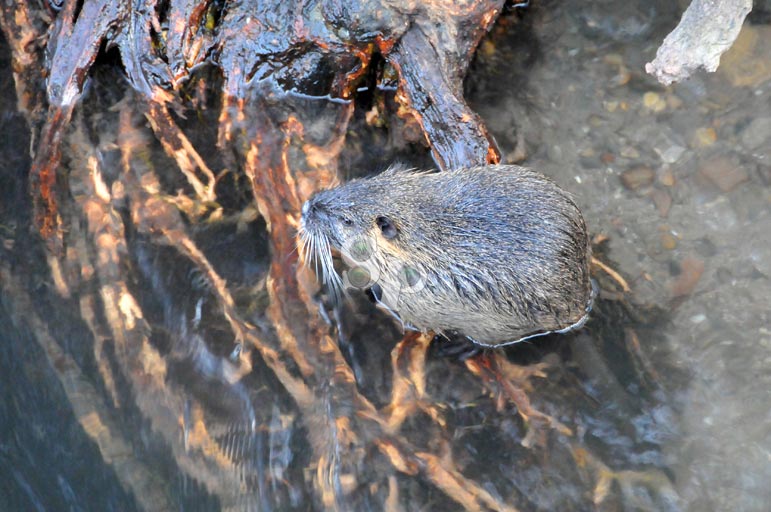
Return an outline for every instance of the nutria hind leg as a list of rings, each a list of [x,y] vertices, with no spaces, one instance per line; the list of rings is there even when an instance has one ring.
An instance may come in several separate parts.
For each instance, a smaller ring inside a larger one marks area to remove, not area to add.
[[[447,332],[443,333],[436,333],[432,341],[432,347],[434,347],[438,356],[443,357],[454,358],[461,362],[465,361],[476,356],[484,351],[484,347],[474,343],[472,339],[455,332]]]
[[[585,307],[585,313],[582,317],[572,324],[560,329],[539,331],[519,338],[500,342],[493,344],[489,344],[478,341],[466,335],[466,339],[475,345],[481,348],[500,348],[528,341],[537,338],[554,334],[567,334],[579,330],[585,325],[588,320],[596,298],[599,292],[599,288],[595,279],[590,280],[592,291],[591,289],[590,297]]]

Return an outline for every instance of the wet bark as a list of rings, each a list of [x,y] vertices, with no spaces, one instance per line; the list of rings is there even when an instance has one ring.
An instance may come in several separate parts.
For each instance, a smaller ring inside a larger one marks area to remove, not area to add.
[[[475,46],[504,6],[502,0],[411,2],[267,2],[246,0],[226,3],[187,0],[163,3],[153,0],[113,2],[86,0],[65,2],[46,29],[48,123],[43,130],[44,143],[36,153],[31,175],[36,181],[36,217],[42,233],[54,250],[61,250],[60,222],[57,217],[58,202],[54,185],[59,157],[60,133],[69,120],[89,78],[89,72],[101,49],[117,48],[128,81],[139,94],[157,105],[168,102],[165,92],[180,85],[194,67],[207,59],[219,66],[225,76],[224,92],[227,104],[243,100],[250,85],[263,81],[275,82],[284,91],[308,92],[349,99],[376,50],[399,71],[400,99],[420,124],[439,168],[498,161],[499,153],[478,117],[467,106],[462,95],[462,81]],[[3,6],[4,25],[8,34],[33,38],[42,27],[23,26],[18,22],[28,18],[28,5]],[[17,46],[20,58],[25,50],[22,41]],[[223,129],[228,125],[228,116],[223,115]]]

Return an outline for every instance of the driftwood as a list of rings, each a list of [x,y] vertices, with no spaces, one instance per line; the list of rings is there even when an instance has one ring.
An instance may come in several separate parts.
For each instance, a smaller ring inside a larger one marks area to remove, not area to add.
[[[645,66],[646,71],[656,77],[658,81],[665,85],[669,85],[687,78],[697,69],[702,68],[709,72],[714,72],[718,67],[721,55],[729,49],[739,34],[743,21],[752,8],[752,0],[693,0],[684,13],[678,25],[666,38],[657,51],[656,58]]]
[[[462,83],[475,47],[503,10],[503,0],[429,1],[242,1],[65,0],[58,11],[56,2],[5,2],[0,8],[0,24],[12,50],[19,109],[27,115],[34,139],[30,180],[36,224],[48,248],[48,266],[56,301],[91,332],[99,385],[92,385],[44,317],[36,313],[27,284],[8,262],[0,266],[4,290],[15,297],[14,320],[32,328],[87,433],[143,508],[165,510],[174,499],[143,462],[128,452],[131,433],[122,430],[119,411],[129,400],[170,452],[176,466],[227,509],[354,509],[454,503],[468,510],[514,510],[531,499],[515,480],[489,486],[465,473],[473,454],[455,447],[449,409],[436,395],[473,390],[487,399],[479,423],[507,409],[524,433],[503,458],[510,469],[555,438],[573,439],[574,429],[531,403],[532,379],[545,376],[546,365],[513,366],[502,352],[482,355],[432,375],[428,364],[429,336],[408,334],[390,350],[390,386],[365,392],[368,372],[360,369],[348,343],[350,310],[330,320],[312,273],[300,263],[295,238],[300,206],[311,193],[334,182],[361,88],[377,96],[374,122],[417,126],[439,168],[499,161],[499,152],[480,120],[463,99]],[[598,475],[599,485],[643,480],[669,492],[665,478],[613,472],[571,441],[556,446]],[[207,230],[237,241],[225,251],[205,245]],[[243,256],[236,251],[263,241],[266,254]],[[382,332],[368,326],[369,344],[383,346]],[[422,436],[403,436],[410,422],[418,422]],[[597,504],[608,494],[605,488],[595,491]],[[242,263],[239,272],[227,274],[232,263]],[[290,449],[304,446],[302,458]],[[439,490],[439,499],[424,490]]]

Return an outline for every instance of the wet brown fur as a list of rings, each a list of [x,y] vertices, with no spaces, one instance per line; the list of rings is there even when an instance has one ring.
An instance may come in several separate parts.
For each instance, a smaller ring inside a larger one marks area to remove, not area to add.
[[[405,323],[418,329],[460,333],[484,344],[497,345],[539,332],[561,330],[579,321],[585,315],[592,299],[589,271],[590,245],[583,217],[569,194],[543,175],[518,166],[502,165],[479,167],[436,173],[393,168],[371,178],[354,180],[333,189],[318,192],[304,205],[301,234],[306,241],[314,237],[341,251],[349,265],[365,269],[382,291],[382,304],[399,315]],[[382,218],[396,231],[393,237],[384,236]],[[335,270],[321,262],[325,273]],[[323,243],[316,250],[326,250]]]

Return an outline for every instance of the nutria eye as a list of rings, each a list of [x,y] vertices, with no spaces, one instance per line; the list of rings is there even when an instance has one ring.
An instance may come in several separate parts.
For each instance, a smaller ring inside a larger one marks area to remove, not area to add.
[[[340,217],[341,222],[346,226],[352,226],[353,224],[353,220],[349,218],[345,217]]]
[[[384,216],[380,216],[376,218],[376,223],[380,229],[383,236],[387,239],[391,239],[397,236],[397,229],[389,218]]]

